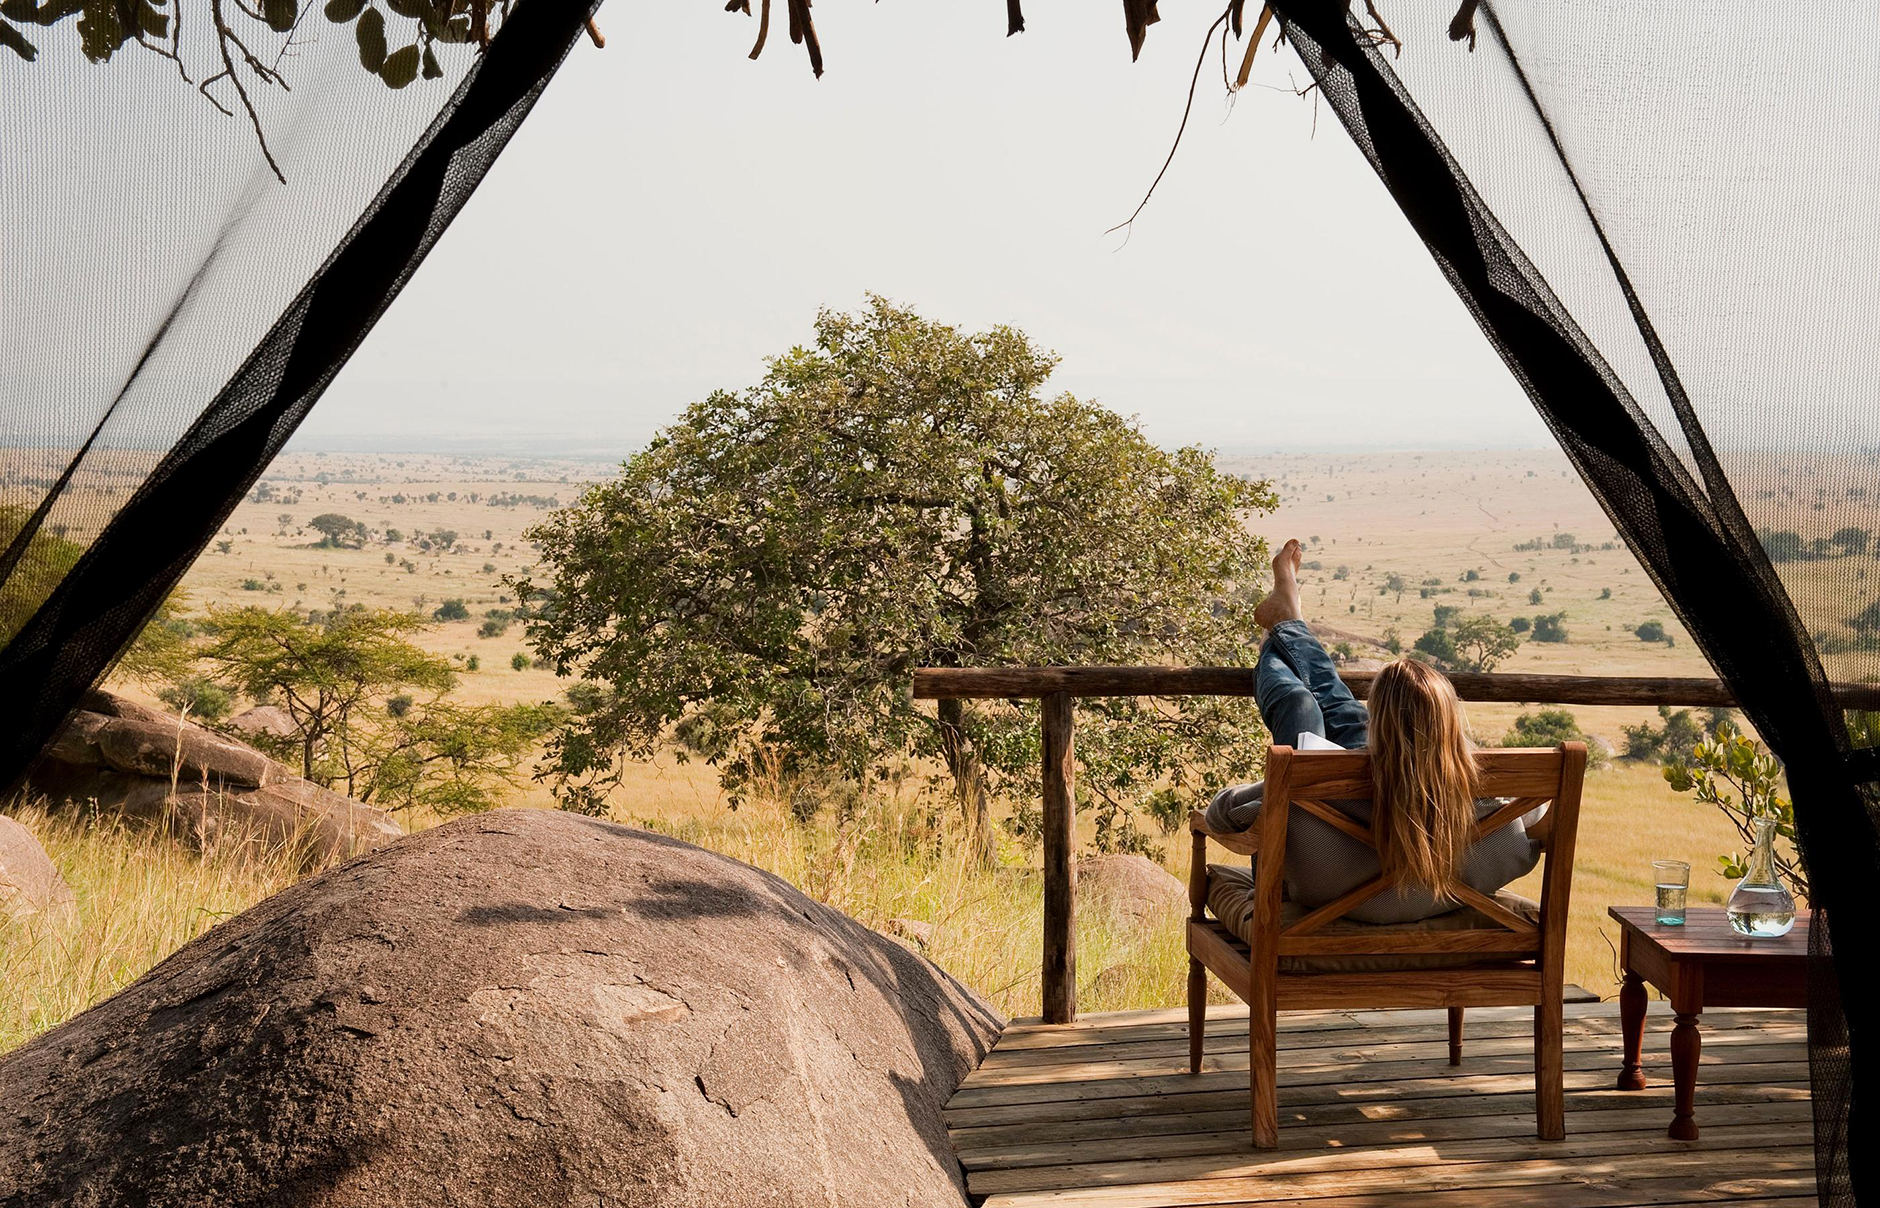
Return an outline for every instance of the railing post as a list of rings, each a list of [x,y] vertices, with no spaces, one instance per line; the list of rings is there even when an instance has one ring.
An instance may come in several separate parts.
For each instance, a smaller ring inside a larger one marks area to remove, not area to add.
[[[1074,765],[1073,698],[1065,692],[1053,692],[1042,697],[1043,794],[1042,821],[1044,893],[1043,916],[1042,1013],[1047,1024],[1070,1023],[1076,1017],[1076,962],[1074,928],[1075,881],[1074,846]]]

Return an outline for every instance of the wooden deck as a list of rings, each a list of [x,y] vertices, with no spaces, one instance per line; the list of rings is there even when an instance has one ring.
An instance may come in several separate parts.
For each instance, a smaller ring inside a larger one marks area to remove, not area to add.
[[[1441,1011],[1341,1011],[1281,1015],[1279,1067],[1280,1149],[1256,1152],[1249,1143],[1245,1007],[1211,1007],[1203,1074],[1189,1076],[1184,1010],[1096,1014],[1064,1027],[1016,1021],[947,1105],[948,1126],[973,1194],[989,1208],[1289,1204],[1324,1208],[1387,1205],[1397,1208],[1606,1208],[1723,1202],[1803,1208],[1815,1200],[1804,1012],[1791,1010],[1718,1010],[1704,1013],[1697,1100],[1698,1142],[1671,1142],[1670,1017],[1663,1002],[1652,1002],[1643,1053],[1649,1089],[1622,1093],[1613,1084],[1621,1064],[1618,1010],[1614,1002],[1567,1006],[1567,1140],[1543,1143],[1534,1136],[1530,1011],[1498,1008],[1469,1011],[1462,1066],[1448,1067],[1445,1016]]]

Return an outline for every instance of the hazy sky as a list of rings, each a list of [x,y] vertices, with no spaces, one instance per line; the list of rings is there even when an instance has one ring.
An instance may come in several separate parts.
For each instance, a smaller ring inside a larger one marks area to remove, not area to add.
[[[816,8],[828,70],[819,82],[779,27],[759,63],[745,60],[755,23],[714,3],[650,4],[600,13],[607,49],[581,44],[480,191],[302,429],[299,446],[459,438],[611,452],[633,446],[704,391],[754,382],[766,357],[805,339],[818,305],[853,306],[871,289],[958,325],[1016,324],[1064,357],[1055,385],[1140,416],[1154,439],[1240,449],[1549,444],[1547,433],[1328,110],[1289,91],[1306,76],[1288,49],[1269,54],[1230,114],[1211,55],[1181,153],[1128,239],[1103,232],[1129,214],[1166,153],[1210,12],[1173,4],[1133,67],[1116,5],[1032,0],[1028,33],[1004,39],[1002,7],[832,0]]]

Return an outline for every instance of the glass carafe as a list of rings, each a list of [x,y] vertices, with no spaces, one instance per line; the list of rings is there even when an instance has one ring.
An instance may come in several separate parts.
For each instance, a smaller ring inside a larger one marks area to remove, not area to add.
[[[1746,874],[1729,897],[1726,909],[1731,926],[1737,933],[1754,938],[1773,938],[1787,934],[1794,925],[1795,901],[1776,871],[1774,841],[1778,823],[1775,818],[1766,817],[1755,819],[1755,842]]]

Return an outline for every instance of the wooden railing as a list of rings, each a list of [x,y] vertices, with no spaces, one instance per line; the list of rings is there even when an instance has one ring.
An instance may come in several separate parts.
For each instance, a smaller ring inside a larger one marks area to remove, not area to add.
[[[914,671],[913,696],[917,699],[1037,699],[1041,701],[1044,911],[1042,979],[1044,1020],[1048,1023],[1070,1023],[1076,1016],[1074,813],[1074,700],[1083,696],[1253,696],[1254,669],[1241,667],[1078,666],[1074,667],[920,668]],[[1612,677],[1454,673],[1450,676],[1462,700],[1481,702],[1631,706],[1732,706],[1737,703],[1726,685],[1715,679],[1680,677]],[[1833,693],[1844,708],[1880,710],[1880,684],[1834,684]],[[1343,672],[1342,677],[1357,698],[1367,698],[1375,672]]]

